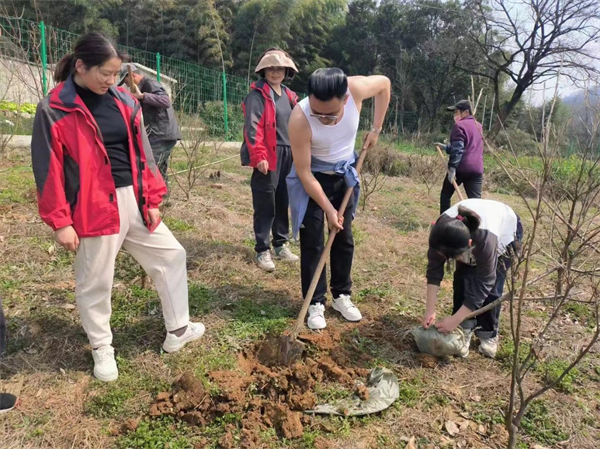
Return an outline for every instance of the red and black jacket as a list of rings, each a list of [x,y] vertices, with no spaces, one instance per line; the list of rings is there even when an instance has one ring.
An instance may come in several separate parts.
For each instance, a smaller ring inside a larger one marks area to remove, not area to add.
[[[277,166],[277,155],[276,148],[277,144],[275,103],[270,85],[264,79],[251,84],[251,91],[247,96],[242,104],[242,109],[245,117],[244,132],[244,140],[241,150],[241,159],[242,165],[255,168],[259,162],[266,160],[269,165],[269,170],[274,171]],[[288,97],[292,108],[297,104],[298,97],[293,91],[282,85],[282,89]],[[286,123],[279,126],[287,126]]]
[[[54,230],[71,225],[80,237],[93,237],[120,233],[120,223],[115,184],[111,172],[110,162],[97,123],[77,93],[71,76],[57,86],[38,105],[35,118],[31,144],[33,169],[37,187],[38,205],[41,218]],[[145,225],[152,231],[158,224],[151,227],[147,210],[158,207],[167,191],[165,184],[156,166],[143,124],[140,104],[123,88],[111,87],[107,94],[113,97],[128,127],[130,157],[134,192]]]

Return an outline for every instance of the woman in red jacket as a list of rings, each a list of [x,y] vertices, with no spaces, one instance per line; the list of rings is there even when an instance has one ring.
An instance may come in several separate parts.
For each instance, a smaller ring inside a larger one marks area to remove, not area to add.
[[[83,326],[93,349],[94,375],[105,382],[118,378],[110,326],[112,289],[115,259],[122,246],[128,251],[154,280],[161,301],[167,332],[163,347],[166,352],[173,352],[204,335],[204,325],[189,322],[186,252],[161,220],[158,207],[167,189],[157,169],[145,131],[139,103],[124,89],[115,87],[121,66],[122,56],[104,35],[90,32],[79,39],[73,52],[60,60],[55,71],[55,79],[59,84],[38,104],[32,138],[32,160],[37,189],[39,211],[42,219],[54,230],[56,241],[67,250],[75,252],[76,299]]]
[[[297,261],[299,257],[292,253],[287,245],[289,239],[288,198],[286,179],[292,167],[292,156],[288,133],[288,123],[292,110],[297,102],[297,95],[282,84],[286,77],[291,78],[297,71],[295,64],[286,52],[274,47],[266,51],[261,57],[255,71],[263,79],[251,85],[251,91],[244,100],[242,107],[245,115],[244,140],[241,152],[243,165],[249,165],[254,168],[251,180],[254,214],[254,230],[256,241],[255,248],[257,265],[268,272],[275,269],[270,250],[271,246],[270,236],[272,232],[273,256],[277,259],[290,262]]]

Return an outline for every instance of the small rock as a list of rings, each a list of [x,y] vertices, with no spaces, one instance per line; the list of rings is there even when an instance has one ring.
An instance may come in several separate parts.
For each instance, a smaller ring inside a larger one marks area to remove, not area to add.
[[[479,424],[477,428],[477,432],[482,435],[486,435],[487,434],[485,426],[481,424]]]
[[[64,305],[63,308],[67,310],[72,310],[76,309],[76,306],[73,304],[68,303]]]
[[[223,184],[218,184],[214,183],[216,184],[211,184],[210,187],[214,189],[223,189]]]
[[[33,116],[29,113],[25,112],[21,112],[20,115],[21,117],[27,119],[29,119]]]

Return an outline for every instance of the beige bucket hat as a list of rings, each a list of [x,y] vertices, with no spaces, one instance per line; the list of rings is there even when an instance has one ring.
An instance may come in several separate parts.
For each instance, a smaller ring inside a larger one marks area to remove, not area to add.
[[[298,73],[298,69],[292,59],[283,52],[278,50],[274,50],[266,53],[261,59],[255,69],[255,73],[270,67],[284,67],[288,68],[292,70],[296,73]]]

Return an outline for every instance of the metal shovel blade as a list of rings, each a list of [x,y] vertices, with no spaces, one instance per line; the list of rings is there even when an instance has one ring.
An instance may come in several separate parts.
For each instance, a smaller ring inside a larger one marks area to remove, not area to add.
[[[289,334],[284,334],[278,337],[271,337],[266,340],[260,348],[258,352],[258,358],[261,363],[267,366],[290,366],[301,360],[305,347],[305,343],[295,338]]]
[[[297,362],[301,360],[305,347],[305,343],[290,335],[283,335],[280,337],[279,350],[279,359],[281,364],[285,366],[290,366]]]

